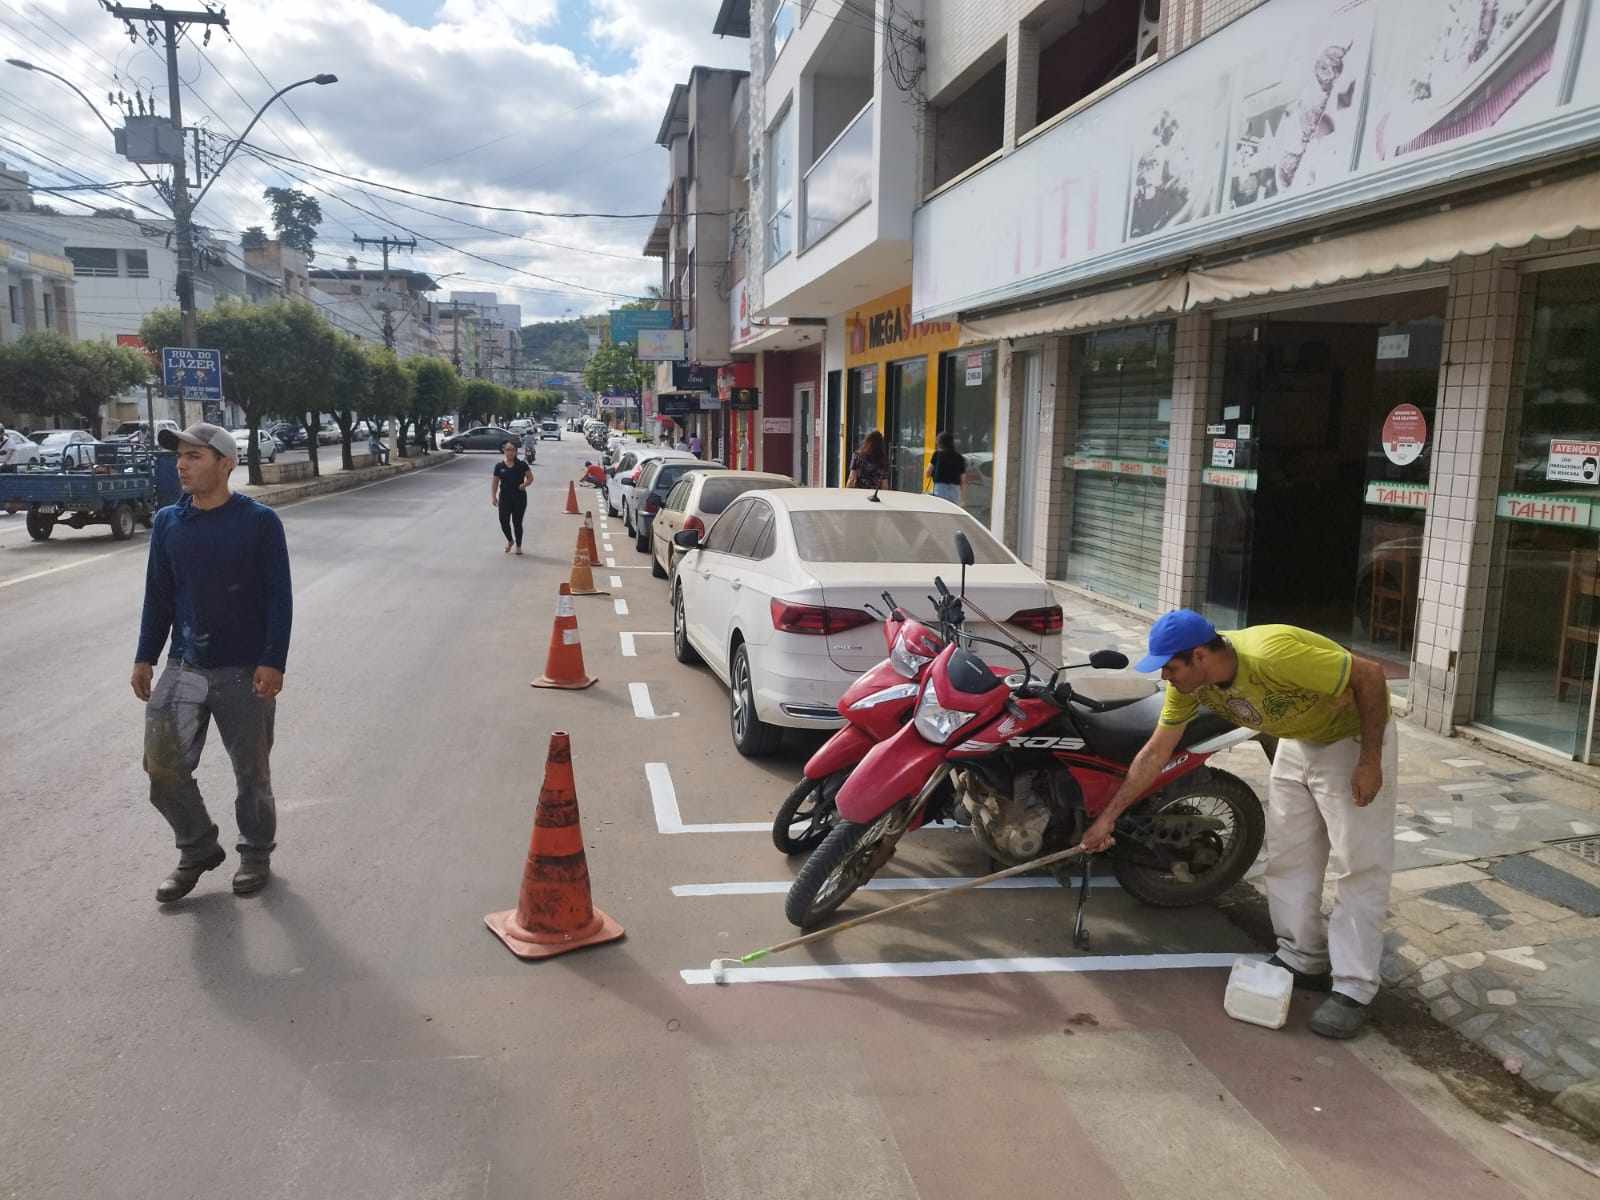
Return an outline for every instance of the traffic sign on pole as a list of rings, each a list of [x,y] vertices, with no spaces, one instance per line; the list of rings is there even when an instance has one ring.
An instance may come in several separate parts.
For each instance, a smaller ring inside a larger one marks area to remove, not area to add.
[[[222,378],[221,351],[217,349],[167,347],[162,350],[162,378],[164,390],[168,396],[183,400],[207,400],[220,401],[222,397]]]

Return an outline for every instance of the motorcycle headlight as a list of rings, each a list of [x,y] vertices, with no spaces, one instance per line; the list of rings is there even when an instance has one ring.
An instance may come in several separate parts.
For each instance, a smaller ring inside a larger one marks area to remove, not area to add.
[[[909,697],[917,693],[918,685],[914,682],[891,686],[872,693],[852,703],[850,707],[853,710],[862,710],[871,708],[884,703]]]
[[[974,719],[975,714],[946,708],[939,704],[934,684],[930,679],[919,701],[915,718],[915,724],[919,733],[928,741],[937,745],[944,745],[954,738],[957,733]]]
[[[916,654],[908,646],[903,633],[897,636],[890,652],[889,660],[894,670],[905,678],[915,679],[923,667],[930,661],[930,657]]]

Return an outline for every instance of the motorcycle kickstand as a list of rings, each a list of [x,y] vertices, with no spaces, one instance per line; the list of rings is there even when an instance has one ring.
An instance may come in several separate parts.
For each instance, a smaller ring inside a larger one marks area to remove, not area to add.
[[[1085,926],[1085,907],[1089,893],[1092,864],[1092,856],[1084,855],[1080,870],[1080,879],[1073,935],[1073,945],[1076,950],[1088,950],[1090,943],[1090,936]]]

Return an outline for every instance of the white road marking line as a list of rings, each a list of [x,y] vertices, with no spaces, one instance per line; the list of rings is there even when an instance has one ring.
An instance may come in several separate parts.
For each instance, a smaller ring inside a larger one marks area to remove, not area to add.
[[[1102,955],[1080,957],[1029,957],[917,962],[883,962],[801,965],[784,967],[729,967],[725,974],[726,983],[796,982],[849,979],[906,978],[1021,973],[1077,973],[1230,968],[1238,958],[1263,959],[1259,954],[1195,954]],[[714,983],[710,969],[682,969],[679,976],[688,985],[709,985]]]
[[[612,557],[607,556],[605,559],[605,565],[609,568],[616,569],[617,565],[615,559]]]
[[[612,575],[609,581],[609,586],[613,588],[620,588],[622,585],[622,580],[620,576]]]
[[[629,657],[637,656],[634,639],[638,637],[657,636],[671,636],[670,631],[632,631],[619,633],[622,656]]]
[[[626,600],[621,598],[614,598],[614,610],[617,616],[625,616],[629,615],[629,609]]]
[[[727,823],[685,825],[682,821],[675,790],[667,764],[656,762],[644,764],[658,831],[664,834],[697,833],[770,832],[771,822]]]
[[[127,550],[120,550],[106,552],[52,567],[36,572],[0,582],[0,590],[36,579],[73,569],[80,566],[120,554],[129,552]],[[147,547],[135,547],[142,550]]]
[[[713,896],[786,894],[792,886],[792,880],[673,885],[670,892],[676,897],[706,897]],[[861,886],[860,891],[942,890],[969,883],[976,877],[888,877],[876,878]],[[1059,888],[1053,876],[1017,876],[986,884],[975,890],[1022,890]],[[1091,877],[1091,887],[1116,887],[1116,879],[1108,877]]]
[[[635,716],[641,719],[650,720],[675,718],[682,715],[678,712],[656,714],[646,684],[641,682],[633,682],[628,685]]]

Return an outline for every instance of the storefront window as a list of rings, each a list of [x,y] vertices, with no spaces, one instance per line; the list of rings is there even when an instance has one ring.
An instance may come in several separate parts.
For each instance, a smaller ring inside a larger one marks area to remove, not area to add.
[[[944,354],[941,358],[939,432],[951,432],[957,451],[965,457],[968,477],[962,487],[961,506],[985,527],[990,523],[993,489],[996,382],[996,354],[993,348],[963,350]]]
[[[1530,311],[1519,348],[1523,367],[1508,410],[1502,478],[1498,498],[1488,625],[1495,637],[1486,647],[1485,667],[1490,685],[1480,693],[1479,718],[1490,726],[1577,757],[1592,758],[1596,749],[1594,698],[1597,633],[1600,629],[1600,266],[1535,274],[1523,298]]]
[[[1072,491],[1072,518],[1065,530],[1065,578],[1075,584],[1149,610],[1158,604],[1173,378],[1173,325],[1165,323],[1093,333],[1072,338],[1070,360],[1076,397],[1075,437],[1067,462]]]
[[[924,484],[923,471],[926,434],[928,361],[923,356],[890,364],[885,430],[890,456],[890,486],[896,491],[921,492]]]
[[[1218,366],[1206,428],[1202,533],[1207,545],[1205,609],[1221,627],[1280,622],[1316,630],[1380,662],[1396,687],[1404,687],[1416,626],[1446,294],[1434,289],[1289,310],[1284,313],[1218,323],[1213,360]]]
[[[848,373],[847,422],[847,434],[848,440],[843,458],[846,462],[860,447],[868,433],[878,428],[877,403],[877,368],[872,366],[851,369]]]

